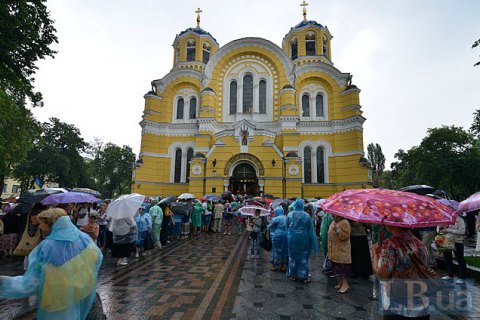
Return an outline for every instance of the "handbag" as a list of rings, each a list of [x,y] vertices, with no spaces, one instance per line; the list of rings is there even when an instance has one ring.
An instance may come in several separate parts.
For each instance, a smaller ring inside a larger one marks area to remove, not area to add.
[[[0,218],[0,235],[3,235],[4,233],[4,224],[2,220]]]
[[[453,239],[446,237],[446,235],[444,234],[440,234],[435,237],[435,245],[436,245],[439,252],[451,251],[455,250],[455,244],[453,240]]]
[[[259,242],[259,246],[263,248],[265,250],[269,252],[272,248],[272,243],[270,235],[271,234],[267,231],[261,233],[261,238]]]
[[[13,253],[13,255],[18,256],[26,256],[37,246],[40,241],[40,229],[35,230],[35,231],[32,236],[29,231],[29,229],[31,225],[30,218],[30,214],[28,214],[27,219],[27,224],[23,233],[20,241]]]

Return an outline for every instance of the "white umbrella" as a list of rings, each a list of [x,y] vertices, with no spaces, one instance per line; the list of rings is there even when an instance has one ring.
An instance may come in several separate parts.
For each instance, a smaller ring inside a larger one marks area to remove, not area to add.
[[[179,196],[178,195],[178,199],[185,200],[189,200],[197,198],[192,194],[188,193],[184,193]]]
[[[259,206],[246,206],[242,207],[238,210],[242,215],[247,216],[254,216],[257,209],[260,210],[260,216],[266,216],[270,215],[270,210],[267,209]]]
[[[114,220],[119,219],[130,217],[133,217],[141,206],[144,201],[145,196],[136,193],[132,193],[134,194],[122,195],[111,202],[107,208],[106,215],[110,217]]]

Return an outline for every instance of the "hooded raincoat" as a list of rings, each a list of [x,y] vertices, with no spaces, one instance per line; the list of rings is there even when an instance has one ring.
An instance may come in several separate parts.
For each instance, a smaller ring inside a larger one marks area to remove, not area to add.
[[[202,215],[204,211],[204,208],[202,204],[203,203],[197,202],[195,206],[194,205],[194,209],[191,213],[191,225],[194,227],[201,227],[202,225]]]
[[[51,232],[28,256],[28,269],[23,276],[10,277],[0,276],[0,298],[14,299],[37,295],[37,320],[78,319],[86,319],[94,301],[97,282],[97,276],[103,257],[99,249],[88,235],[80,231],[73,225],[68,216],[60,217],[54,224]]]
[[[272,241],[272,249],[270,253],[270,263],[272,264],[272,268],[277,269],[283,269],[287,267],[288,261],[288,253],[287,230],[287,216],[285,216],[283,208],[280,206],[274,210],[275,216],[271,221],[267,228],[270,232],[270,236]]]
[[[287,219],[288,235],[288,246],[289,260],[287,276],[305,280],[309,279],[309,267],[308,263],[311,252],[317,254],[317,242],[313,222],[310,216],[303,211],[304,207],[303,201],[297,198],[297,200],[292,205],[293,211],[289,215]]]

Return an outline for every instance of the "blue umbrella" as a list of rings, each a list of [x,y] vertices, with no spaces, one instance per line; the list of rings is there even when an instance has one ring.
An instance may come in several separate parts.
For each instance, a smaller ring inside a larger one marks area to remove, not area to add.
[[[65,193],[53,194],[47,197],[40,202],[44,205],[66,204],[69,203],[88,203],[97,202],[99,199],[90,194],[78,192],[69,192]]]

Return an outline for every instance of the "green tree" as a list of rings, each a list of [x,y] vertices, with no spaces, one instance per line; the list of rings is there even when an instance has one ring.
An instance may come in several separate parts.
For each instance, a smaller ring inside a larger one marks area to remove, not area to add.
[[[426,136],[422,141],[420,145],[414,147],[407,151],[400,150],[395,156],[399,161],[392,163],[392,175],[395,181],[397,181],[400,187],[412,184],[426,184],[447,191],[456,199],[462,199],[473,193],[480,188],[480,180],[473,178],[480,175],[480,151],[472,134],[459,127],[453,126],[444,126],[440,128],[429,129]]]
[[[101,192],[104,197],[109,198],[122,194],[130,192],[131,188],[132,172],[135,160],[135,155],[129,146],[120,147],[111,143],[104,145],[96,143],[99,148],[96,148],[98,151],[94,159],[91,163],[92,167],[93,179],[97,190]]]
[[[22,107],[19,108],[17,104],[11,97],[7,95],[5,91],[0,89],[0,186],[3,186],[4,182],[7,177],[11,176],[13,168],[26,157],[28,150],[32,147],[35,137],[40,134],[40,129],[39,125],[33,116],[30,110]],[[0,187],[0,198],[3,191],[3,187]]]
[[[43,59],[48,56],[53,57],[56,52],[48,47],[54,42],[58,42],[50,15],[45,5],[45,0],[5,0],[0,2],[0,86],[9,95],[21,106],[23,106],[26,98],[30,99],[34,106],[41,104],[42,96],[39,92],[34,92],[34,74],[38,68],[35,64],[38,60]]]
[[[373,176],[372,183],[374,187],[379,187],[379,180],[383,173],[385,166],[385,157],[382,151],[381,147],[378,143],[376,144],[370,143],[367,147],[367,156],[370,163],[370,168],[372,171]]]
[[[474,119],[472,124],[470,128],[470,132],[475,135],[479,140],[480,138],[480,109],[478,109],[472,114],[474,115]]]
[[[86,165],[84,159],[81,154],[84,153],[88,145],[81,136],[79,129],[73,125],[62,122],[56,118],[51,118],[50,121],[42,124],[42,133],[39,138],[35,141],[34,146],[28,153],[27,159],[18,165],[15,171],[15,176],[22,181],[22,191],[32,187],[32,182],[35,177],[39,177],[42,182],[56,182],[63,187],[71,187],[84,186],[88,179],[86,172]]]

